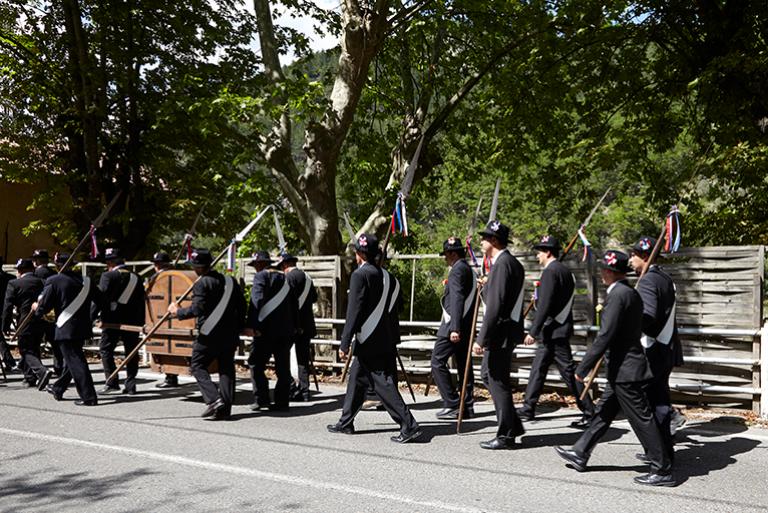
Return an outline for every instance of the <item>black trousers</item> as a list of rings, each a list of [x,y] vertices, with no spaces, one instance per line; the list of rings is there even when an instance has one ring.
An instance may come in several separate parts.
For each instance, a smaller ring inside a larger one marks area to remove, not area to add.
[[[6,340],[4,335],[0,331],[0,360],[2,360],[0,363],[6,367],[6,369],[10,369],[14,367],[17,363],[10,350],[10,347]]]
[[[61,376],[64,371],[64,357],[58,343],[55,339],[55,323],[49,322],[43,322],[43,328],[44,338],[51,348],[51,351],[53,359],[53,365],[52,365],[54,372],[57,376]]]
[[[269,386],[269,381],[266,376],[265,371],[270,358],[273,355],[277,381],[274,391],[274,404],[279,407],[285,407],[289,406],[290,386],[293,381],[290,368],[290,339],[286,337],[260,337],[254,338],[248,362],[251,368],[251,376],[255,400],[261,407],[270,405]]]
[[[482,380],[490,392],[494,403],[498,423],[497,438],[513,438],[522,435],[525,431],[513,403],[510,375],[512,354],[513,348],[486,348],[482,359]]]
[[[83,350],[84,340],[57,340],[56,344],[60,348],[63,358],[64,367],[61,376],[53,383],[53,389],[62,395],[70,385],[73,379],[79,396],[83,401],[96,401],[97,397],[92,377]]]
[[[666,450],[671,460],[674,461],[674,440],[670,430],[672,415],[672,410],[669,383],[669,379],[674,363],[673,349],[657,342],[645,351],[654,377],[647,386],[646,390],[650,407],[652,411]]]
[[[196,380],[205,403],[210,404],[220,398],[230,409],[233,402],[235,387],[235,374],[234,357],[238,341],[236,335],[225,338],[213,338],[200,335],[194,343],[190,365],[190,371]],[[219,387],[212,380],[208,368],[215,359],[218,363]]]
[[[394,354],[390,362],[368,361],[364,358],[356,357],[350,366],[347,389],[339,422],[344,427],[353,425],[354,419],[366,399],[366,393],[370,385],[391,417],[400,427],[401,433],[409,433],[419,428],[418,424],[402,398],[397,385],[397,374]]]
[[[554,361],[564,382],[567,386],[571,394],[575,396],[578,407],[589,418],[594,412],[594,405],[591,398],[587,393],[583,402],[580,397],[584,387],[583,383],[576,381],[575,376],[576,365],[573,359],[569,339],[561,338],[539,343],[532,365],[525,394],[525,410],[533,412],[542,392],[548,371]]]
[[[468,338],[463,337],[456,343],[452,343],[448,337],[440,336],[436,341],[431,358],[431,370],[433,379],[441,395],[445,408],[457,409],[460,405],[460,396],[448,367],[448,362],[451,356],[455,356],[458,374],[458,383],[460,387],[463,382],[468,350]],[[471,365],[468,374],[468,381],[465,396],[465,403],[467,407],[473,405],[474,383],[474,374]]]
[[[116,367],[114,356],[115,349],[121,339],[123,342],[126,356],[135,349],[139,341],[139,334],[137,333],[120,330],[110,329],[103,329],[99,347],[102,364],[107,381],[106,385],[112,387],[119,387],[119,377],[117,376],[109,381],[109,376],[115,371]],[[125,366],[126,372],[125,389],[130,390],[135,390],[136,386],[136,378],[139,367],[139,357],[137,353]]]
[[[41,334],[29,333],[20,336],[18,342],[18,346],[20,354],[20,361],[19,365],[25,376],[25,380],[32,383],[42,378],[47,370],[40,359]]]
[[[669,474],[671,470],[671,462],[647,399],[645,387],[646,383],[640,382],[632,383],[608,383],[596,407],[595,413],[591,420],[590,425],[572,448],[579,453],[589,456],[596,445],[609,428],[619,411],[623,411],[627,418],[634,432],[640,441],[650,462],[652,472],[660,474]]]
[[[311,336],[300,335],[293,338],[293,342],[296,352],[298,371],[298,384],[299,392],[305,399],[309,399],[310,391],[310,366],[312,349],[311,344]]]

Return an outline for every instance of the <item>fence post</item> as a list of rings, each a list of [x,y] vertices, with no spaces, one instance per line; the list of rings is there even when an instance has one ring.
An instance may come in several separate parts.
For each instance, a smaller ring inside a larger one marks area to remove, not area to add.
[[[760,339],[760,356],[761,382],[760,386],[761,390],[760,413],[761,417],[768,418],[768,319],[762,327]]]

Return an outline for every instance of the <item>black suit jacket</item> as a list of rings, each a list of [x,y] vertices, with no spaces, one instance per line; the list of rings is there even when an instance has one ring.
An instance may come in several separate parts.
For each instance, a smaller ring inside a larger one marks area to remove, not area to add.
[[[521,264],[506,248],[498,256],[489,273],[487,282],[481,291],[485,306],[483,321],[477,342],[481,347],[498,348],[510,348],[521,342],[524,336],[522,310],[512,319],[512,315],[524,286],[524,269]]]
[[[537,341],[544,342],[554,339],[570,338],[573,332],[573,324],[572,309],[569,309],[567,316],[563,322],[559,322],[555,319],[567,306],[573,294],[575,286],[573,275],[565,265],[555,259],[544,269],[541,276],[535,315],[529,333]]]
[[[219,304],[225,291],[225,277],[215,270],[211,270],[197,280],[193,287],[192,304],[186,308],[180,308],[175,316],[179,319],[196,318],[196,328],[200,330]],[[237,337],[242,327],[246,308],[244,296],[237,281],[233,279],[233,289],[225,310],[221,318],[208,335],[200,335],[197,339],[213,339],[230,340]]]
[[[84,285],[83,275],[73,271],[68,271],[51,276],[45,280],[42,295],[38,303],[38,308],[34,314],[40,319],[52,309],[58,319],[64,309],[70,305],[83,289]],[[91,279],[86,300],[82,305],[68,321],[60,327],[56,326],[54,336],[55,340],[83,340],[92,337],[92,323],[90,312],[92,302],[101,303],[100,290]]]
[[[642,328],[643,334],[653,338],[657,337],[666,325],[675,303],[676,294],[672,278],[659,267],[654,264],[637,284],[637,289],[643,302],[643,317]],[[682,365],[683,361],[682,350],[675,321],[671,340],[668,346],[657,342],[645,351],[655,375],[660,371],[666,372],[676,365]]]
[[[95,319],[100,312],[101,322],[143,326],[145,321],[145,294],[142,282],[138,275],[122,267],[102,273],[98,286],[102,293],[102,302],[99,306],[94,304],[91,315]],[[126,303],[122,304],[117,301],[129,285],[131,276],[135,276],[136,284]]]
[[[10,330],[13,319],[14,306],[19,314],[18,318],[20,322],[28,316],[32,305],[38,298],[42,292],[43,288],[43,281],[30,272],[17,279],[11,280],[6,288],[2,320],[2,329],[6,332]],[[41,334],[42,327],[41,322],[33,317],[30,323],[17,335],[36,335]]]
[[[462,340],[468,339],[471,328],[471,324],[476,295],[473,287],[475,276],[469,265],[463,258],[454,263],[450,270],[441,303],[443,308],[450,317],[450,322],[446,322],[445,316],[441,318],[441,324],[437,333],[437,337],[448,337],[452,331],[459,332]],[[465,313],[466,302],[469,301],[468,306]]]
[[[640,342],[642,323],[642,301],[637,291],[624,280],[616,283],[606,297],[601,315],[601,323],[599,332],[576,371],[579,376],[586,377],[603,354],[605,355],[608,382],[639,382],[651,379],[652,375],[647,362]]]
[[[383,274],[381,268],[369,263],[364,263],[350,275],[349,293],[346,316],[346,322],[342,333],[340,349],[348,353],[352,340],[360,331],[366,321],[374,311],[385,292],[383,286]],[[373,358],[383,355],[388,355],[392,353],[394,345],[391,339],[391,321],[388,316],[385,308],[375,327],[368,338],[357,343],[355,347],[355,355],[364,358]],[[385,300],[390,298],[388,290]]]
[[[38,277],[44,281],[48,278],[52,276],[58,274],[54,270],[47,266],[40,266],[36,267],[34,271],[34,275]]]
[[[296,333],[298,312],[298,300],[294,293],[289,290],[288,296],[271,312],[263,320],[259,321],[259,314],[268,302],[274,297],[278,295],[286,281],[285,275],[281,272],[270,269],[264,269],[254,275],[248,314],[248,326],[261,332],[262,336],[267,338],[282,337],[292,337]]]
[[[302,294],[305,289],[307,282],[311,280],[305,272],[297,268],[294,268],[285,275],[292,293],[296,300],[297,318],[297,324],[303,336],[314,337],[317,333],[312,305],[317,302],[318,296],[314,284],[310,284],[308,293],[303,305],[299,305]]]

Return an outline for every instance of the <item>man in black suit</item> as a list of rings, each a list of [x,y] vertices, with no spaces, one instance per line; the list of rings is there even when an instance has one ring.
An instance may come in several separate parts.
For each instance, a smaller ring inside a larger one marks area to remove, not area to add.
[[[102,334],[99,348],[106,381],[101,394],[120,393],[119,378],[109,379],[115,369],[114,352],[118,342],[122,340],[126,356],[137,347],[140,333],[121,329],[115,326],[120,325],[143,326],[145,319],[145,296],[140,277],[125,266],[125,262],[116,248],[106,248],[105,253],[106,271],[100,277],[99,288],[102,293],[102,304],[93,306],[92,316],[94,320],[100,315],[102,326]],[[136,378],[139,366],[138,353],[126,364],[126,378],[123,393],[133,396],[136,392]]]
[[[45,340],[51,348],[53,359],[53,367],[54,376],[60,377],[63,372],[64,360],[61,351],[55,341],[55,324],[44,319],[43,318],[42,323]],[[50,277],[57,273],[49,267],[49,252],[45,249],[34,249],[32,256],[32,260],[35,267],[34,274],[44,282]]]
[[[673,367],[683,363],[682,352],[675,321],[676,291],[672,278],[658,265],[649,265],[650,255],[657,241],[651,237],[642,237],[631,249],[629,262],[638,275],[645,273],[636,286],[643,303],[642,332],[641,342],[653,376],[647,391],[649,402],[669,456],[674,462],[674,442],[670,427],[673,411],[670,398],[669,379]],[[638,454],[639,458],[645,460],[645,454]]]
[[[43,291],[38,301],[31,306],[39,320],[52,309],[56,314],[55,331],[55,343],[61,350],[64,362],[64,368],[61,376],[45,389],[60,401],[73,379],[80,399],[75,401],[75,405],[94,406],[98,403],[93,381],[83,350],[85,340],[92,338],[92,324],[90,312],[92,302],[100,304],[100,290],[88,278],[70,269],[50,277],[45,281]],[[55,264],[61,269],[70,257],[66,254],[56,254]]]
[[[455,237],[450,237],[444,242],[441,254],[450,269],[441,301],[442,317],[431,359],[432,376],[442,398],[444,407],[436,414],[437,419],[457,420],[461,401],[448,367],[448,359],[455,357],[459,383],[463,382],[464,371],[466,364],[473,312],[476,299],[476,282],[475,275],[465,260],[465,250],[461,240]],[[473,387],[474,379],[472,367],[470,366],[465,398],[465,410],[463,418],[471,418],[473,411]]]
[[[290,389],[293,380],[290,368],[290,344],[297,331],[298,301],[284,275],[281,271],[271,268],[272,261],[267,251],[257,251],[248,264],[256,269],[251,292],[251,299],[248,309],[247,325],[253,334],[253,342],[248,362],[251,368],[251,375],[254,394],[254,402],[250,408],[254,411],[269,409],[275,411],[285,411],[289,409]],[[265,372],[270,356],[274,356],[274,362],[277,381],[274,391],[274,401],[270,402],[269,385]]]
[[[640,294],[626,282],[626,274],[629,269],[627,254],[619,251],[607,251],[601,261],[602,282],[608,287],[602,313],[599,333],[576,371],[576,379],[582,381],[599,361],[601,356],[605,358],[607,384],[587,429],[571,449],[555,446],[557,453],[579,472],[584,471],[593,450],[600,439],[607,431],[619,411],[623,411],[644,449],[650,464],[650,473],[634,478],[635,483],[656,486],[676,486],[670,459],[651,410],[644,388],[651,379],[652,375],[641,345],[643,306]]]
[[[190,366],[190,371],[197,381],[206,406],[201,416],[210,420],[225,420],[230,418],[234,397],[236,377],[235,373],[234,356],[239,340],[238,336],[243,326],[246,305],[242,292],[236,280],[230,276],[225,276],[211,268],[213,257],[207,249],[195,249],[192,253],[191,264],[198,278],[193,287],[192,305],[181,309],[175,302],[170,304],[168,310],[171,315],[179,319],[196,318],[196,326],[198,334],[194,343]],[[218,363],[219,387],[212,382],[208,368],[215,359]]]
[[[515,445],[515,437],[524,434],[524,429],[514,407],[510,377],[512,353],[516,344],[522,342],[524,333],[523,328],[524,268],[520,263],[507,249],[509,238],[509,227],[495,220],[490,222],[480,234],[482,238],[482,250],[491,263],[491,268],[482,292],[485,309],[482,326],[477,340],[473,348],[474,355],[483,356],[482,367],[483,381],[490,392],[494,403],[498,422],[497,433],[495,439],[479,444],[482,448],[491,450],[512,449]]]
[[[18,312],[17,325],[30,314],[32,304],[36,301],[43,289],[43,280],[33,275],[34,265],[30,259],[19,259],[16,265],[18,278],[10,281],[6,291],[2,319],[2,330],[6,333],[10,331],[13,319],[14,309]],[[33,318],[29,324],[18,333],[18,346],[21,360],[19,365],[24,374],[24,381],[29,386],[37,385],[39,390],[45,390],[52,374],[42,363],[40,359],[40,348],[42,336],[42,323],[37,319]]]
[[[286,252],[281,252],[277,267],[283,272],[292,292],[292,296],[296,301],[297,321],[296,332],[291,341],[291,345],[295,347],[298,370],[298,385],[296,391],[291,400],[298,401],[310,401],[310,379],[312,352],[311,338],[317,334],[312,305],[317,302],[318,297],[317,292],[310,276],[297,267],[298,258]]]
[[[561,247],[559,242],[555,237],[546,235],[534,247],[539,263],[543,268],[537,293],[535,315],[529,333],[524,340],[525,345],[539,344],[532,365],[526,390],[524,406],[517,411],[523,420],[534,420],[537,403],[542,391],[549,367],[555,363],[565,384],[576,399],[577,404],[583,415],[581,420],[572,422],[573,427],[586,427],[590,418],[594,411],[594,406],[588,394],[582,402],[580,395],[584,386],[575,380],[574,375],[576,365],[573,360],[570,339],[573,333],[573,322],[572,307],[575,295],[575,278],[568,268],[558,260]]]
[[[147,290],[151,283],[153,283],[162,272],[169,270],[173,268],[170,256],[166,251],[157,251],[153,256],[151,260],[155,273],[145,282],[145,291]],[[156,388],[179,388],[178,375],[169,373],[165,373],[164,381],[156,385]]]
[[[375,392],[394,421],[400,425],[400,434],[390,438],[395,443],[407,443],[416,440],[422,433],[418,424],[403,400],[397,387],[396,348],[389,308],[395,296],[392,292],[389,276],[373,263],[379,251],[376,236],[362,233],[355,242],[357,269],[351,274],[346,319],[338,355],[343,361],[349,356],[351,344],[355,338],[354,354],[355,358],[350,367],[348,384],[341,417],[337,423],[327,426],[328,431],[335,433],[353,434],[355,430],[353,422],[365,399],[368,387],[372,383]]]
[[[12,372],[17,370],[17,363],[10,350],[10,348],[6,341],[5,335],[0,330],[0,364],[5,367],[6,372]],[[4,260],[2,256],[0,256],[0,298],[4,298],[6,293],[7,286],[14,278],[12,274],[3,271]]]

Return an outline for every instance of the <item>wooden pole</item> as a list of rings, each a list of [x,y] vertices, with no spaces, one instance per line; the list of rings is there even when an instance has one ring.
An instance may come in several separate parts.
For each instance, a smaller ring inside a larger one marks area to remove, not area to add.
[[[465,403],[465,397],[468,381],[469,371],[471,367],[472,355],[472,350],[474,342],[477,323],[479,312],[479,307],[481,300],[481,294],[482,284],[478,284],[475,300],[475,306],[473,312],[473,316],[472,320],[466,360],[460,395],[460,404],[457,421],[457,434],[460,434],[461,425],[463,418]]]

